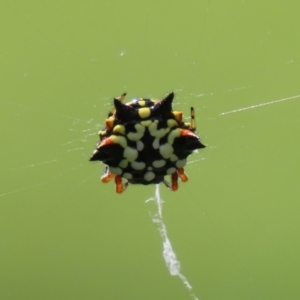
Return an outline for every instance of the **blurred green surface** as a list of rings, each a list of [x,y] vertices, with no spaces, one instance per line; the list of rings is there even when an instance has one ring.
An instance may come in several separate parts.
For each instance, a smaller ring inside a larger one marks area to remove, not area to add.
[[[162,256],[162,241],[149,215],[155,204],[144,201],[154,195],[154,186],[130,186],[122,196],[115,193],[113,183],[105,185],[98,182],[103,167],[87,161],[98,139],[97,135],[112,104],[112,98],[126,91],[129,98],[150,96],[160,98],[173,89],[176,94],[175,107],[188,115],[191,104],[196,110],[198,131],[207,148],[192,156],[186,170],[190,178],[175,194],[161,187],[164,202],[164,218],[172,244],[195,294],[202,300],[299,299],[300,287],[299,149],[300,71],[299,16],[300,2],[293,1],[54,1],[2,1],[0,5],[0,123],[1,144],[0,229],[0,299],[47,299],[51,300],[104,299],[192,299],[178,278],[170,276]]]

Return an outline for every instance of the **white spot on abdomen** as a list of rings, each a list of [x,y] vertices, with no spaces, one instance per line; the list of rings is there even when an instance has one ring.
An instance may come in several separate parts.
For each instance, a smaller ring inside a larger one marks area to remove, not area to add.
[[[164,160],[156,160],[154,161],[153,161],[152,165],[156,168],[160,168],[164,166],[166,163],[166,161]]]
[[[147,165],[143,162],[139,162],[135,161],[131,163],[132,168],[136,170],[141,170],[145,168],[146,166]]]
[[[121,175],[122,173],[122,169],[118,167],[109,167],[109,171],[113,174],[117,175]]]
[[[149,171],[150,172],[146,172],[144,176],[144,179],[147,181],[151,181],[155,178],[155,174],[153,172]]]
[[[159,147],[159,139],[157,138],[155,138],[152,144],[152,146],[154,149],[158,149]]]
[[[128,138],[129,139],[133,141],[139,141],[143,136],[145,131],[145,127],[139,124],[137,124],[136,123],[135,128],[137,132],[131,132],[127,134]]]
[[[173,153],[173,147],[169,144],[167,143],[159,147],[159,151],[163,158],[167,159],[170,158]]]
[[[137,141],[136,144],[136,148],[138,151],[142,151],[144,147],[144,146],[143,142],[139,141]]]
[[[119,164],[120,167],[124,169],[128,166],[128,160],[127,159],[123,159]]]
[[[167,169],[166,173],[170,175],[176,172],[176,168],[172,167],[168,169]]]
[[[131,174],[127,172],[122,175],[122,176],[127,179],[130,180],[132,178],[132,174]]]
[[[138,152],[137,150],[130,147],[126,147],[123,154],[126,159],[130,162],[132,162],[136,160],[138,156]]]
[[[186,159],[180,159],[182,160],[178,160],[175,164],[177,168],[181,168],[185,166],[186,164]]]

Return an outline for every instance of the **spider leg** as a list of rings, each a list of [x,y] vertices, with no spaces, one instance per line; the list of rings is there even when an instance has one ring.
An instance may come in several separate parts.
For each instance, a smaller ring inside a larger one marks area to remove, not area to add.
[[[170,183],[164,179],[162,182],[163,182],[165,186],[169,189],[173,188],[172,187]]]
[[[194,132],[195,130],[196,132],[196,127],[195,116],[195,112],[193,107],[192,106],[190,111],[191,117],[191,119],[190,130]]]
[[[116,175],[118,176],[115,176],[116,191],[119,195],[120,194],[128,187],[129,183],[129,181],[126,181],[125,184],[122,184],[122,177],[120,175]]]
[[[179,177],[181,180],[181,181],[185,182],[188,181],[188,177],[187,176],[184,172],[184,168],[182,167],[183,168],[178,168],[177,172]]]
[[[123,102],[127,94],[128,93],[124,93],[117,99],[121,102]]]
[[[171,175],[171,188],[174,192],[175,191],[178,189],[178,175],[177,171],[175,172]]]
[[[107,183],[108,182],[113,178],[114,178],[115,175],[109,172],[109,167],[106,165],[105,164],[103,175],[101,176],[101,180],[103,183]]]

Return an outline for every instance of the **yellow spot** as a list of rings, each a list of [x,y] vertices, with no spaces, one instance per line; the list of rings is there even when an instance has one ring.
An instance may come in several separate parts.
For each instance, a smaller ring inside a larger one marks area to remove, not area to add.
[[[119,166],[123,169],[125,169],[128,165],[128,160],[127,159],[123,159],[119,164]]]
[[[170,167],[172,168],[167,169],[166,173],[169,175],[170,175],[176,172],[176,169],[174,167]]]
[[[186,164],[186,159],[180,159],[182,160],[178,160],[175,164],[177,168],[181,168],[185,166]]]
[[[137,141],[136,144],[136,148],[138,151],[142,151],[144,149],[144,145],[143,142],[139,141]]]
[[[109,117],[109,118],[105,120],[105,124],[107,129],[110,130],[112,129],[114,122],[114,118],[113,117]]]
[[[143,136],[145,131],[145,127],[140,124],[136,124],[135,127],[135,128],[137,132],[133,133],[133,132],[128,133],[128,139],[132,140],[133,141],[139,141]]]
[[[157,138],[155,138],[152,144],[152,146],[154,149],[158,149],[159,147],[159,139]]]
[[[104,136],[106,133],[106,131],[99,131],[98,134],[100,137]]]
[[[116,133],[114,134],[118,133],[124,135],[125,135],[125,127],[122,125],[116,125],[113,129],[113,133]]]
[[[149,127],[151,125],[152,121],[150,120],[146,120],[148,121],[141,121],[140,124],[145,127]]]
[[[178,160],[178,157],[174,154],[173,153],[170,157],[170,159],[173,163],[174,162]]]
[[[168,119],[167,122],[168,127],[171,128],[178,126],[178,122],[177,124],[176,120],[172,119]]]
[[[140,100],[139,102],[138,100],[138,104],[141,106],[145,106],[146,102],[144,100]]]
[[[154,161],[153,161],[152,165],[156,168],[160,168],[164,166],[166,163],[166,161],[164,160],[156,160]]]
[[[177,129],[172,130],[168,136],[168,143],[172,145],[174,143],[174,139],[178,137],[180,137],[181,133],[181,131],[178,127]]]
[[[173,113],[174,117],[179,124],[183,123],[182,122],[183,117],[183,113],[180,111],[173,111]]]
[[[150,181],[154,179],[155,178],[155,174],[152,172],[150,171],[145,173],[144,178],[146,181]]]
[[[112,135],[110,138],[113,142],[115,144],[119,144],[124,148],[128,147],[127,146],[127,142],[125,137],[121,136]]]
[[[151,135],[157,138],[161,138],[165,136],[166,134],[170,129],[168,128],[162,128],[158,130],[157,128],[158,124],[158,120],[155,120],[149,127],[149,131]]]
[[[140,108],[138,111],[140,118],[144,119],[150,116],[151,112],[149,108],[147,107],[143,107],[145,108]]]
[[[167,159],[170,158],[173,153],[173,147],[169,144],[167,143],[159,147],[159,151],[163,158]]]
[[[132,178],[132,174],[131,174],[127,172],[122,175],[122,176],[127,179],[130,180]]]
[[[123,156],[130,162],[132,162],[136,160],[138,156],[138,152],[137,150],[130,147],[126,147],[124,150]]]
[[[132,168],[136,170],[143,170],[146,166],[147,165],[143,162],[139,162],[135,161],[131,163]]]
[[[109,167],[109,171],[113,174],[117,175],[121,175],[122,173],[122,169],[118,167]]]

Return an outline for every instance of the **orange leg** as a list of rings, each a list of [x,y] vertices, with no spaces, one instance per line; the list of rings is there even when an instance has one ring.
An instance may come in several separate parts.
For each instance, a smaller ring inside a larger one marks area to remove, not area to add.
[[[116,175],[118,176],[115,176],[116,192],[119,194],[121,194],[123,191],[122,177],[120,175]]]
[[[104,174],[101,178],[101,180],[103,183],[107,183],[113,178],[114,178],[115,175],[111,173],[108,171],[108,172]]]
[[[179,173],[175,172],[171,175],[171,182],[172,180],[171,184],[171,188],[174,192],[175,191],[178,189],[178,174]]]
[[[179,168],[177,171],[178,174],[180,179],[184,182],[188,181],[188,177],[187,176],[184,172],[184,168]]]
[[[122,177],[120,175],[116,175],[115,177],[116,191],[119,195],[120,194],[125,191],[125,190],[128,186],[129,185],[129,181],[125,182],[125,184],[122,184]]]

